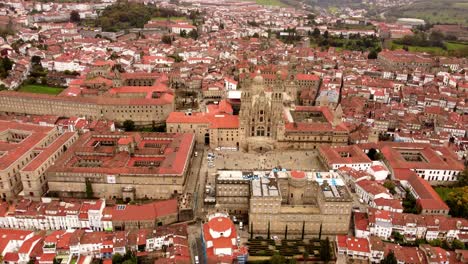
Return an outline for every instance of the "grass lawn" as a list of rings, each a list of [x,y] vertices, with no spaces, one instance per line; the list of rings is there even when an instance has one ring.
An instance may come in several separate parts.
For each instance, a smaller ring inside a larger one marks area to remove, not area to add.
[[[430,47],[412,46],[408,46],[409,51],[416,52],[426,52],[434,55],[441,56],[448,56],[450,51],[455,51],[464,48],[468,46],[468,44],[458,43],[449,42],[445,42],[445,44],[447,48],[447,50],[445,50],[439,47]],[[393,42],[390,43],[390,49],[394,50],[397,49],[402,49],[403,47],[404,46]]]
[[[184,16],[180,16],[182,17],[169,17],[169,20],[174,21],[185,21],[188,19]],[[168,19],[167,17],[155,17],[150,20],[157,21],[164,21]]]
[[[445,187],[437,187],[436,186],[435,191],[438,193],[442,200],[446,201],[447,199],[448,194],[450,193],[453,188]]]
[[[277,6],[284,7],[289,6],[284,3],[283,3],[279,0],[242,0],[245,1],[254,2],[259,5],[268,6]]]
[[[461,24],[468,25],[468,18],[466,14],[468,10],[468,2],[465,0],[460,0],[456,1],[452,0],[423,1],[418,0],[408,5],[392,9],[391,11],[387,13],[388,17],[404,17],[424,19],[427,23],[456,24]]]
[[[47,94],[56,95],[60,93],[65,89],[63,88],[52,87],[45,85],[36,84],[33,84],[29,85],[25,85],[20,87],[19,92],[27,92],[34,93]]]
[[[260,5],[271,6],[286,6],[285,4],[278,0],[255,0],[256,3]]]

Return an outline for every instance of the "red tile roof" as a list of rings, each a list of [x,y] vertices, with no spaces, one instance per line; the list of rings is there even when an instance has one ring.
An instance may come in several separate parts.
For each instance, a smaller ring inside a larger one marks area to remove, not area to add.
[[[111,219],[114,221],[142,221],[155,220],[158,218],[178,213],[178,205],[176,199],[170,199],[172,200],[159,201],[146,204],[142,205],[126,205],[124,209],[120,209],[119,205],[114,206],[105,212],[111,214]]]
[[[421,178],[417,175],[412,174],[408,179],[408,183],[412,186],[418,197],[417,202],[423,210],[449,210],[449,208],[443,201],[434,189],[430,185],[427,181]]]

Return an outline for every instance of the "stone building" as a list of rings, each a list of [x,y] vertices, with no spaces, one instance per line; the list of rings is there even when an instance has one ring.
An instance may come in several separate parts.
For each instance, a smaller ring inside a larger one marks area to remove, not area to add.
[[[239,147],[239,118],[237,115],[233,115],[233,110],[230,104],[226,100],[222,100],[218,105],[208,105],[206,113],[188,111],[184,112],[174,112],[170,113],[166,121],[166,130],[170,133],[194,133],[196,142],[208,145],[212,148],[221,147]]]
[[[239,115],[239,142],[241,142],[241,148],[248,151],[266,151],[274,149],[285,149],[289,148],[302,149],[313,149],[322,144],[339,145],[345,145],[348,143],[349,133],[348,129],[342,122],[342,110],[340,105],[334,111],[328,107],[302,106],[296,106],[294,103],[297,92],[297,86],[282,82],[277,82],[273,86],[267,87],[262,76],[258,75],[252,80],[244,80],[244,88],[241,99],[242,103]]]
[[[132,120],[138,125],[163,124],[168,116],[174,109],[174,95],[172,90],[168,88],[168,80],[166,74],[150,73],[122,73],[112,68],[112,63],[104,62],[96,62],[88,74],[80,79],[73,81],[68,88],[58,95],[51,95],[10,91],[0,91],[0,111],[24,114],[70,116],[81,116],[90,119],[106,119],[121,123],[127,120]]]
[[[0,120],[0,197],[4,199],[14,199],[22,190],[25,198],[37,200],[47,191],[47,185],[44,171],[51,166],[78,137],[75,132],[68,132],[61,134],[56,127],[44,126]]]
[[[94,196],[101,198],[147,199],[168,199],[185,191],[187,175],[191,165],[191,157],[194,146],[194,136],[190,134],[158,133],[131,133],[109,132],[88,132],[80,137],[78,141],[59,159],[46,172],[50,193],[63,197],[85,197],[87,188],[91,186]]]
[[[255,235],[263,235],[267,233],[270,225],[270,234],[284,234],[287,225],[290,237],[300,237],[304,226],[305,233],[317,235],[322,225],[322,235],[346,234],[348,230],[352,204],[352,198],[338,174],[326,172],[321,173],[315,172],[291,171],[246,172],[234,171],[218,171],[216,182],[216,207],[229,213],[244,221],[248,218],[248,222],[252,226]]]

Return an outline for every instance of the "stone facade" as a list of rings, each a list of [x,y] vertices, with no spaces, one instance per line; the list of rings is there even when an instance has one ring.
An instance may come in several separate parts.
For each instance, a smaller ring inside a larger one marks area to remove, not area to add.
[[[45,178],[45,170],[51,166],[62,154],[77,138],[77,134],[73,132],[68,132],[61,134],[55,127],[43,126],[32,124],[28,124],[11,121],[0,121],[0,142],[1,146],[0,157],[0,197],[4,199],[14,199],[22,191],[24,191],[24,197],[38,200],[47,190],[47,184]]]
[[[90,71],[86,76],[71,83],[68,89],[56,96],[52,95],[6,91],[0,91],[0,111],[5,112],[40,115],[75,116],[80,116],[95,120],[101,118],[121,123],[127,120],[132,120],[138,125],[163,124],[170,113],[175,109],[173,92],[167,86],[168,79],[164,74],[142,73],[122,73],[112,71],[111,65],[106,64],[102,65],[98,64],[92,67]]]
[[[268,231],[268,224],[270,228],[270,234],[284,235],[286,225],[288,229],[288,237],[300,237],[304,226],[305,234],[312,234],[316,236],[322,225],[322,234],[326,235],[347,234],[351,214],[352,198],[345,186],[332,186],[327,183],[320,183],[313,179],[313,172],[254,172],[220,171],[216,181],[216,195],[217,209],[225,211],[241,220],[246,220],[248,215],[248,223],[253,226],[254,235],[265,235]],[[249,175],[258,175],[258,179],[252,179]]]
[[[94,196],[101,198],[144,199],[167,199],[185,191],[187,175],[191,165],[191,157],[194,146],[194,137],[190,134],[140,133],[108,133],[88,132],[81,137],[47,172],[47,179],[49,187],[49,191],[61,197],[86,197],[87,182],[91,186]]]
[[[344,145],[348,144],[349,132],[342,122],[342,110],[340,105],[334,111],[328,107],[298,106],[294,105],[297,88],[294,84],[288,84],[284,82],[277,82],[271,87],[267,88],[262,76],[258,75],[252,80],[248,79],[244,80],[245,87],[243,91],[241,100],[242,102],[239,117],[239,141],[243,150],[250,151],[266,151],[274,149],[286,149],[290,148],[301,149],[313,149],[322,144],[340,145]]]

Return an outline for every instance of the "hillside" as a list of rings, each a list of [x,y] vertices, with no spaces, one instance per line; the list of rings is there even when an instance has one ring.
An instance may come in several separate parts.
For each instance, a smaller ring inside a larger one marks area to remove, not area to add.
[[[407,6],[395,8],[386,13],[386,17],[393,18],[399,18],[404,17],[424,19],[427,23],[436,24],[438,23],[443,24],[459,24],[468,25],[468,16],[466,15],[468,11],[468,0],[428,0],[423,1],[418,1]]]

